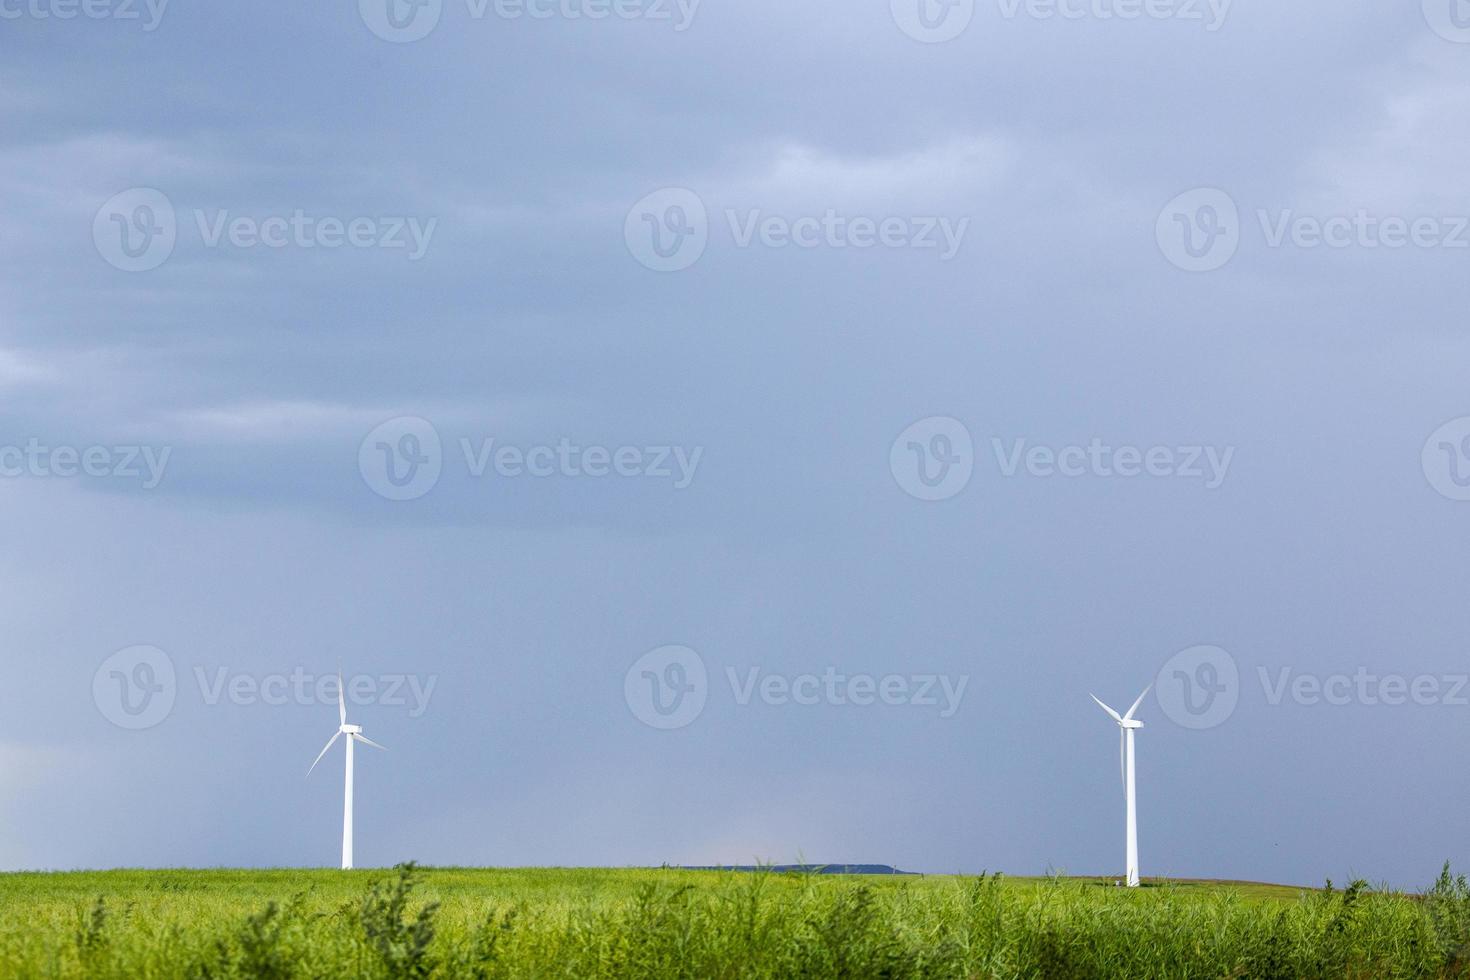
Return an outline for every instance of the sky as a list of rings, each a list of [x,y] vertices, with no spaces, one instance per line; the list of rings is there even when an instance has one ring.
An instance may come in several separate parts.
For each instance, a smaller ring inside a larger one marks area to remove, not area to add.
[[[342,751],[306,771],[336,726],[336,670],[345,673],[350,720],[390,751],[356,753],[357,864],[556,865],[872,862],[932,873],[1122,874],[1124,839],[1115,727],[1088,693],[1123,711],[1140,694],[1137,775],[1142,874],[1320,883],[1326,877],[1427,886],[1444,862],[1470,868],[1469,733],[1470,342],[1465,269],[1470,257],[1470,4],[1139,0],[372,0],[230,6],[175,0],[0,0],[0,665],[0,869],[333,865],[339,857]]]

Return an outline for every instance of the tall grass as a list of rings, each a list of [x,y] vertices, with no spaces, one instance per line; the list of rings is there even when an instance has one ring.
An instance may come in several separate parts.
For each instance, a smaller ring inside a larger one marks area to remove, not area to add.
[[[1470,883],[1446,869],[1432,888],[1417,897],[1372,889],[1362,882],[1281,898],[1251,897],[1234,888],[1169,885],[1127,890],[1060,878],[1022,885],[1000,877],[852,880],[811,875],[702,873],[671,871],[422,871],[407,864],[391,873],[263,872],[139,872],[0,876],[0,977],[235,978],[362,977],[387,978],[979,978],[1153,977],[1350,978],[1470,977]]]

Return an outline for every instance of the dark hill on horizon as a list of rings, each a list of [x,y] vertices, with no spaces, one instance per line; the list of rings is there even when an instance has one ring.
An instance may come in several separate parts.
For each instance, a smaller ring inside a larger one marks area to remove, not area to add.
[[[918,873],[902,871],[891,866],[878,864],[795,864],[791,865],[749,866],[673,866],[676,870],[746,872],[766,871],[776,873],[793,873],[831,875],[909,875]]]

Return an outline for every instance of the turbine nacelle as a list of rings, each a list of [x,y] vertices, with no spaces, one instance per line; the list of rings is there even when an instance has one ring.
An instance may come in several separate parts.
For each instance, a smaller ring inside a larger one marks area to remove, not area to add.
[[[1125,714],[1121,714],[1099,699],[1094,695],[1090,695],[1093,701],[1113,719],[1122,729],[1138,729],[1143,727],[1143,723],[1134,719],[1133,716],[1153,685],[1149,685],[1139,696]]]
[[[348,724],[342,724],[339,729],[339,732],[343,734],[354,735],[360,735],[364,729],[361,726]]]

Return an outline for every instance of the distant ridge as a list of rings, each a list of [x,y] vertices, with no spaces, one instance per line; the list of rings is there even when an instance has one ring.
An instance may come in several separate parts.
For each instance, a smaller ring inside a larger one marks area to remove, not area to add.
[[[743,872],[767,871],[777,873],[794,873],[828,875],[909,875],[917,873],[902,871],[891,866],[878,864],[794,864],[790,865],[746,866],[673,866],[675,870]]]

